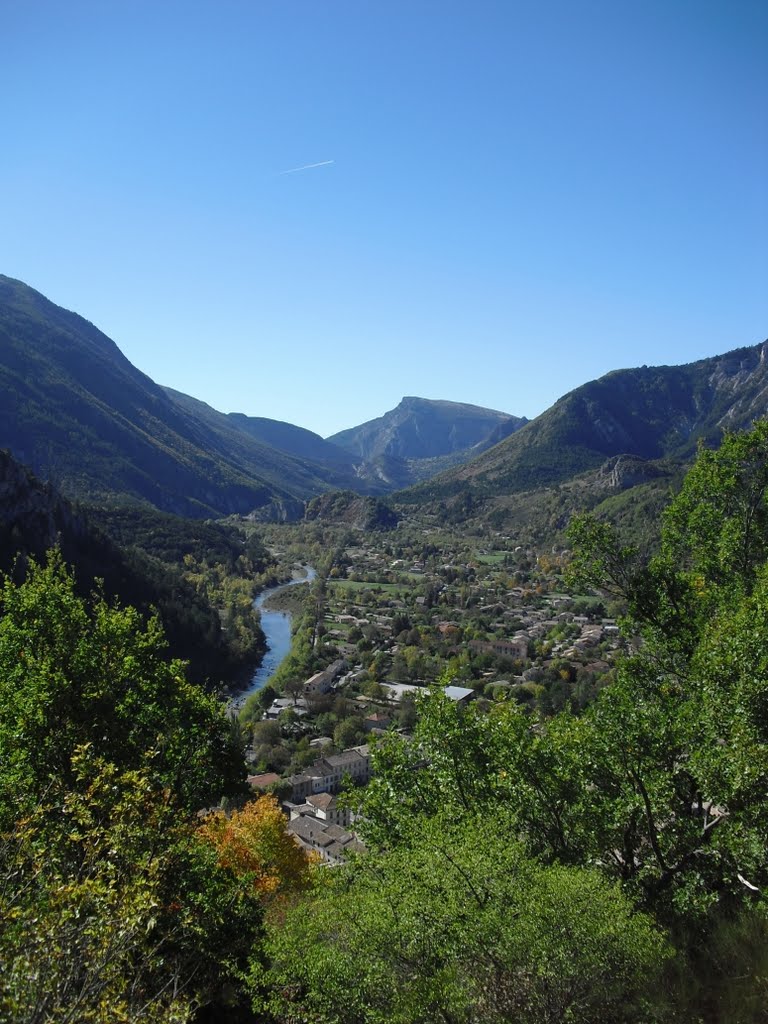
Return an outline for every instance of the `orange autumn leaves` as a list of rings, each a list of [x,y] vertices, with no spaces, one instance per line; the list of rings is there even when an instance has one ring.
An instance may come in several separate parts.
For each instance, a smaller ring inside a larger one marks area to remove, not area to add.
[[[281,894],[306,888],[309,883],[309,869],[311,860],[285,830],[285,819],[274,797],[264,795],[231,813],[217,812],[209,816],[199,830],[201,838],[212,845],[217,853],[220,866],[230,870],[239,877],[249,876],[256,891],[266,899]]]

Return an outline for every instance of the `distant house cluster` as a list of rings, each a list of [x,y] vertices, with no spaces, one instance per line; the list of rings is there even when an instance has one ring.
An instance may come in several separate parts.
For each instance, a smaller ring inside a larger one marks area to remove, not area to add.
[[[306,803],[292,806],[287,830],[304,849],[320,856],[322,860],[334,865],[343,863],[351,852],[363,852],[365,847],[349,829],[349,811],[340,808],[336,797],[329,793],[320,793],[307,798]]]
[[[287,828],[301,846],[331,864],[342,864],[351,851],[359,852],[364,849],[363,845],[349,829],[350,819],[349,811],[340,807],[336,795],[347,777],[359,785],[367,783],[370,777],[370,754],[367,744],[320,758],[302,772],[289,778],[292,789],[290,800],[282,804],[290,819]]]
[[[291,787],[290,799],[283,802],[282,809],[289,818],[287,830],[303,848],[318,855],[329,864],[342,864],[351,851],[360,852],[365,847],[350,829],[350,811],[339,806],[336,796],[345,780],[350,779],[357,785],[363,785],[370,780],[370,753],[367,744],[319,758],[302,772],[292,776],[287,780]],[[279,775],[273,772],[249,776],[248,781],[252,789],[264,792],[282,781]]]

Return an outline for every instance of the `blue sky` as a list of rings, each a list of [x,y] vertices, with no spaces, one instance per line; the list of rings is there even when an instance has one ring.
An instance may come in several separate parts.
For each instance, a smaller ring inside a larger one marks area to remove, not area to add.
[[[0,0],[0,268],[96,323],[150,377],[226,410],[287,420],[326,435],[381,414],[407,395],[463,401],[534,417],[569,389],[617,367],[687,361],[762,341],[768,334],[768,5],[762,0],[548,0],[209,0]]]

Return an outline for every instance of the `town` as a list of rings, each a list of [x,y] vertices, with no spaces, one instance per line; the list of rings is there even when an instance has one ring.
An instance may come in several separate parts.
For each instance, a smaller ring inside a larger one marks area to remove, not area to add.
[[[368,781],[371,769],[370,747],[389,729],[407,737],[416,719],[418,695],[437,685],[460,706],[475,701],[481,710],[500,700],[512,700],[531,710],[551,715],[567,707],[578,715],[608,680],[617,654],[625,648],[616,617],[620,609],[601,595],[572,593],[563,576],[569,560],[567,548],[540,553],[501,533],[454,537],[448,529],[411,522],[390,531],[363,533],[332,525],[263,528],[273,556],[286,563],[298,553],[317,562],[317,577],[311,584],[290,590],[294,620],[293,650],[268,685],[248,697],[240,714],[251,772],[248,779],[254,791],[274,793],[290,820],[288,827],[300,844],[331,864],[342,863],[349,850],[360,850],[348,802],[338,796]]]

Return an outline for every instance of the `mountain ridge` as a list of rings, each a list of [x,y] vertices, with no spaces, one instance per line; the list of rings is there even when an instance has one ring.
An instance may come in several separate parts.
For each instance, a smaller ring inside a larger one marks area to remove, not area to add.
[[[538,417],[473,460],[393,497],[404,504],[445,503],[459,515],[463,507],[478,516],[483,508],[499,524],[516,518],[503,512],[518,494],[521,500],[590,475],[603,487],[610,474],[606,464],[618,457],[641,462],[669,461],[671,474],[693,458],[699,443],[709,446],[717,445],[724,429],[742,429],[768,414],[768,341],[682,364],[614,370],[567,393]]]
[[[158,384],[129,362],[114,341],[83,317],[57,305],[21,281],[0,275],[0,442],[40,477],[51,479],[68,497],[100,502],[142,500],[166,512],[201,518],[234,513],[276,520],[301,517],[306,501],[328,490],[352,490],[377,496],[407,485],[444,465],[420,465],[396,455],[358,456],[299,426],[239,413],[222,414],[204,402]],[[412,399],[430,408],[430,400]]]
[[[39,476],[48,477],[70,498],[106,503],[141,500],[167,512],[200,518],[236,514],[278,520],[299,518],[311,499],[335,489],[376,496],[394,493],[402,504],[454,501],[458,508],[563,484],[621,454],[632,459],[688,461],[699,443],[715,445],[724,428],[740,429],[768,413],[768,341],[679,365],[619,369],[574,388],[533,420],[469,404],[407,396],[390,412],[327,438],[288,423],[239,413],[222,414],[204,402],[157,384],[130,363],[114,342],[83,317],[58,306],[22,282],[0,275],[0,442]]]
[[[405,396],[395,408],[374,419],[330,436],[327,440],[366,459],[384,456],[405,458],[410,461],[452,455],[470,450],[484,443],[489,436],[502,425],[511,425],[515,429],[527,422],[525,418],[465,403]]]

